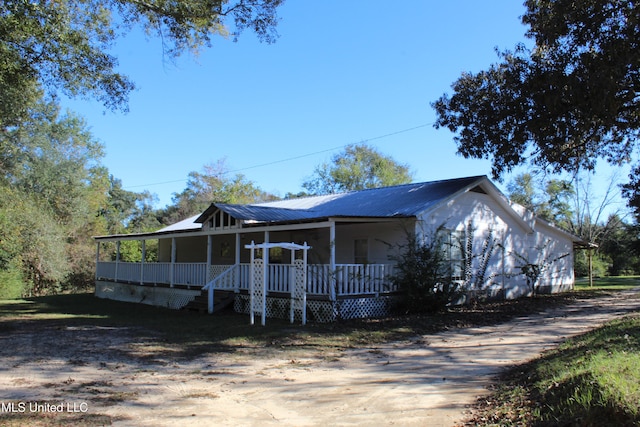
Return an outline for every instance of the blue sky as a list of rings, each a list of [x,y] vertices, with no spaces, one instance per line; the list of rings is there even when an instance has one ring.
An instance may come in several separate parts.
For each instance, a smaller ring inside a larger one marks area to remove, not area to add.
[[[121,40],[113,51],[120,59],[120,71],[130,76],[138,88],[130,97],[129,114],[107,112],[97,101],[72,101],[67,105],[86,119],[94,136],[107,147],[103,164],[131,191],[148,190],[158,196],[157,208],[170,204],[172,195],[185,189],[188,173],[223,158],[233,173],[241,173],[263,190],[282,196],[300,191],[302,182],[311,175],[314,168],[351,143],[365,142],[413,169],[416,182],[491,173],[488,160],[467,160],[457,155],[453,135],[447,129],[434,130],[435,113],[429,104],[446,92],[463,71],[478,72],[498,60],[495,49],[511,49],[519,42],[525,42],[525,28],[519,19],[525,10],[521,0],[452,0],[448,1],[406,0],[395,2],[367,0],[288,0],[280,9],[279,40],[274,44],[261,44],[251,32],[243,33],[237,42],[219,37],[197,57],[186,54],[172,63],[163,58],[161,40],[134,33]]]

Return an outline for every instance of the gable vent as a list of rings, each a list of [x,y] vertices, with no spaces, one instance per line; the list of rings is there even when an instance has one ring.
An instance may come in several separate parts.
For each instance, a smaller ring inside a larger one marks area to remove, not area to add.
[[[482,194],[487,194],[485,190],[483,189],[478,185],[470,189],[470,191]]]

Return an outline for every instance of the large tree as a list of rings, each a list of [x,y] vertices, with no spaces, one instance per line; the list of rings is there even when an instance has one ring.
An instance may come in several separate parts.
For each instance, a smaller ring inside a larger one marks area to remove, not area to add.
[[[210,45],[214,35],[237,35],[245,29],[251,29],[263,40],[270,42],[276,38],[277,8],[284,0],[182,0],[178,1],[156,0],[59,0],[55,1],[7,0],[0,3],[0,125],[0,129],[16,125],[27,116],[26,106],[38,100],[43,89],[50,94],[60,91],[71,96],[94,96],[110,109],[126,109],[129,94],[135,84],[117,70],[118,59],[109,52],[117,37],[137,26],[142,26],[148,34],[158,36],[168,57],[175,57],[186,51],[194,51]]]
[[[574,212],[571,205],[571,202],[575,193],[574,187],[570,181],[559,179],[538,179],[530,173],[523,173],[514,177],[512,181],[507,185],[507,191],[510,200],[525,207],[538,216],[557,225],[566,228],[571,220]]]
[[[160,214],[163,223],[170,224],[202,212],[213,202],[240,204],[254,203],[275,200],[275,196],[263,191],[253,182],[249,180],[242,174],[232,174],[224,159],[219,160],[205,165],[200,173],[195,171],[190,172],[186,188],[180,193],[174,194],[173,204],[164,209]]]
[[[636,153],[640,128],[640,2],[626,0],[527,0],[522,22],[529,27],[527,35],[534,42],[531,48],[521,45],[514,50],[500,53],[500,62],[479,73],[464,73],[453,85],[454,95],[444,95],[432,104],[437,113],[436,127],[445,127],[454,132],[459,154],[469,158],[490,158],[493,164],[492,171],[495,178],[530,159],[537,166],[557,171],[593,170],[599,158],[617,164],[630,161]],[[639,191],[637,179],[630,189],[630,194]]]
[[[301,185],[312,194],[329,194],[339,192],[359,190],[408,183],[412,181],[413,175],[408,165],[399,163],[389,156],[384,155],[374,148],[366,144],[353,144],[347,146],[344,151],[333,156],[330,162],[325,162],[316,167],[312,176]]]
[[[62,114],[57,104],[42,102],[33,109],[31,118],[20,126],[0,132],[0,219],[0,241],[8,243],[0,255],[0,270],[27,283],[27,290],[39,293],[57,290],[60,284],[73,282],[90,274],[94,257],[91,235],[105,232],[97,215],[99,207],[106,203],[105,170],[99,163],[102,156],[102,146],[94,140],[82,119],[70,113]]]

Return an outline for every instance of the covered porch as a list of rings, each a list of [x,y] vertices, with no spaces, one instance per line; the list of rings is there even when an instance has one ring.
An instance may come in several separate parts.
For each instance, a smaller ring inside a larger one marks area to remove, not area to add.
[[[202,288],[215,279],[224,274],[221,285],[237,292],[249,290],[250,263],[243,263],[228,265],[207,265],[207,263],[172,263],[160,262],[156,263],[109,261],[97,261],[96,281],[106,281],[149,286],[172,287],[197,290]],[[389,277],[395,267],[391,264],[335,264],[332,268],[331,264],[309,264],[307,276],[307,294],[311,296],[333,298],[346,296],[389,293],[396,291]],[[271,293],[291,293],[291,264],[268,264],[268,279],[267,290]]]
[[[286,242],[309,245],[305,291],[309,300],[330,303],[332,313],[337,313],[336,304],[353,300],[367,300],[390,297],[397,291],[390,278],[395,268],[388,260],[388,244],[382,242],[390,236],[395,236],[397,224],[387,221],[328,221],[285,225],[242,227],[235,226],[229,221],[222,220],[198,229],[176,232],[162,232],[96,237],[96,295],[111,299],[109,292],[117,298],[176,308],[181,308],[199,295],[206,295],[210,289],[232,291],[240,301],[249,293],[251,265],[250,254],[246,247],[251,242],[262,244],[273,242]],[[255,254],[266,263],[267,279],[265,289],[269,298],[286,300],[291,295],[294,279],[294,258],[301,256],[283,248],[272,248]],[[122,260],[121,246],[123,241],[139,241],[139,261]],[[148,241],[157,241],[157,258],[150,262],[147,255]],[[173,296],[180,295],[176,303],[161,298],[158,303],[148,295],[160,294]],[[104,251],[107,243],[110,251]],[[245,309],[236,307],[238,312]]]

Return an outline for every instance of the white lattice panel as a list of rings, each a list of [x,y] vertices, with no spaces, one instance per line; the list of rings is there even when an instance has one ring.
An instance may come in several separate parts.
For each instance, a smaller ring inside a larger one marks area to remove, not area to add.
[[[207,282],[210,281],[219,276],[232,266],[226,265],[211,265],[210,264],[208,273]]]
[[[307,301],[307,311],[311,313],[311,320],[321,323],[325,323],[334,321],[336,317],[334,313],[333,304],[329,301]],[[284,298],[279,298],[267,297],[266,316],[270,318],[289,319],[290,309],[290,299]],[[234,310],[239,313],[245,314],[249,314],[249,310],[250,304],[248,295],[238,295],[234,302]],[[301,312],[295,313],[295,321],[301,321]]]
[[[327,323],[332,322],[336,320],[336,315],[335,304],[330,301],[324,301],[312,300],[307,302],[307,309],[310,314],[311,320],[320,323]]]
[[[297,260],[295,260],[293,265],[294,277],[294,284],[292,292],[292,309],[295,311],[301,311],[305,310],[306,288],[305,290],[306,280],[306,275],[304,261],[297,258]]]
[[[393,302],[393,297],[384,296],[386,297],[357,298],[340,300],[338,303],[337,314],[340,319],[373,318],[386,316],[390,314]]]
[[[263,298],[265,294],[264,272],[263,268],[264,264],[262,259],[256,259],[253,261],[252,270],[253,283],[252,292],[252,309],[254,313],[262,314],[265,308],[263,305]]]

